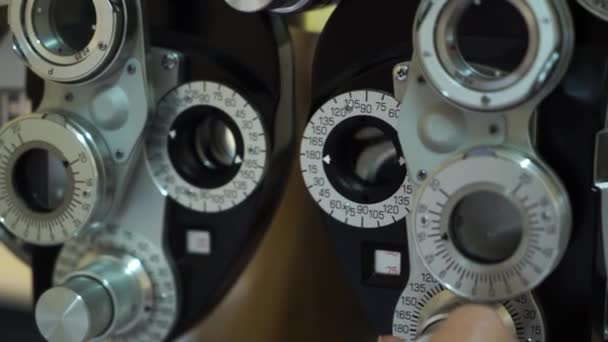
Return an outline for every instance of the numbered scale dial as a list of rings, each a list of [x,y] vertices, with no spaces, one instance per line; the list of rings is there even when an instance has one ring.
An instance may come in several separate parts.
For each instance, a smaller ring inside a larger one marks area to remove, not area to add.
[[[604,0],[578,0],[579,3],[588,10],[595,15],[605,21],[608,21],[608,2]]]
[[[157,117],[147,140],[146,151],[148,163],[157,185],[164,193],[183,206],[199,212],[211,213],[225,211],[238,205],[248,198],[257,187],[263,176],[266,167],[268,142],[261,118],[258,113],[245,98],[231,88],[218,83],[207,81],[200,81],[179,86],[170,92],[161,100]]]
[[[414,342],[433,319],[432,315],[434,310],[443,308],[451,309],[465,302],[446,290],[443,286],[436,282],[431,274],[426,272],[411,275],[409,283],[402,294],[396,307],[393,322],[393,335],[402,339],[406,342]],[[545,329],[542,314],[533,296],[529,292],[502,302],[493,306],[508,327],[514,330],[519,342],[546,342]]]
[[[61,284],[73,273],[105,256],[129,256],[133,260],[127,264],[126,274],[132,273],[131,269],[143,266],[143,270],[149,282],[149,288],[143,288],[139,290],[151,292],[142,312],[135,312],[127,317],[131,322],[124,325],[128,327],[119,333],[108,331],[108,339],[116,341],[161,341],[167,337],[176,321],[178,313],[178,297],[176,279],[163,251],[137,234],[124,230],[109,229],[98,233],[88,233],[80,239],[71,241],[66,244],[59,255],[55,269],[53,281],[56,286]],[[118,315],[115,310],[114,316]]]
[[[324,211],[338,221],[351,226],[361,228],[378,228],[400,221],[408,213],[413,189],[408,180],[405,160],[399,146],[396,128],[398,120],[399,103],[390,95],[372,90],[359,90],[340,95],[325,103],[312,117],[305,130],[301,148],[301,165],[304,181],[312,197]]]
[[[100,188],[104,174],[101,168],[100,154],[94,147],[89,134],[74,124],[66,122],[63,117],[38,114],[23,115],[6,125],[0,132],[0,190],[3,194],[0,198],[0,220],[5,227],[18,237],[30,243],[41,245],[55,245],[60,244],[72,238],[81,231],[93,216],[102,195]],[[44,176],[39,173],[43,170]]]
[[[565,250],[570,235],[571,213],[566,193],[556,176],[541,164],[516,152],[496,148],[474,150],[450,161],[429,177],[419,190],[415,210],[412,214],[414,241],[416,249],[428,270],[443,284],[458,295],[477,301],[494,301],[506,299],[529,291],[538,285],[558,264]]]

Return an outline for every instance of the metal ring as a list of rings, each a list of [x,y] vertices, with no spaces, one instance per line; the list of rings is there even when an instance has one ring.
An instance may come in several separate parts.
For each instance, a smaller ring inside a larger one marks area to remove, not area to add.
[[[53,284],[57,287],[72,277],[72,272],[77,272],[84,267],[91,265],[101,257],[106,256],[124,258],[128,256],[141,262],[146,276],[138,275],[139,281],[146,280],[142,283],[145,296],[146,312],[141,312],[134,319],[136,326],[128,325],[117,331],[111,332],[109,328],[105,336],[112,340],[141,341],[164,341],[171,331],[177,319],[180,305],[179,287],[171,264],[162,250],[142,236],[127,230],[118,230],[115,226],[107,229],[96,231],[88,231],[77,239],[70,241],[62,248],[55,265],[53,276]],[[108,341],[103,336],[91,341]]]
[[[266,172],[269,154],[269,141],[259,112],[240,94],[227,86],[211,81],[196,81],[178,86],[163,97],[158,106],[159,110],[156,121],[152,125],[152,129],[146,140],[145,154],[147,159],[147,164],[160,191],[182,205],[198,212],[211,213],[223,212],[241,204],[256,191]],[[171,159],[168,146],[172,138],[172,126],[185,112],[197,107],[208,107],[223,112],[236,126],[235,135],[242,137],[244,151],[234,159],[235,164],[240,165],[234,176],[223,185],[204,188],[193,184],[182,176]]]
[[[525,57],[515,71],[506,75],[489,76],[477,71],[465,61],[457,46],[457,26],[465,10],[472,4],[474,0],[438,0],[421,7],[419,15],[419,25],[415,35],[416,48],[425,74],[440,94],[452,102],[467,109],[482,111],[497,111],[515,107],[544,92],[551,81],[560,77],[570,59],[570,51],[572,47],[572,37],[560,27],[570,27],[571,19],[568,9],[544,0],[506,0],[516,8],[525,21],[529,34],[529,45]]]
[[[83,81],[95,76],[104,70],[116,57],[117,51],[123,42],[126,29],[125,6],[123,2],[113,2],[109,0],[90,0],[95,8],[96,18],[95,32],[85,48],[80,51],[72,51],[64,46],[61,51],[53,51],[44,44],[50,37],[43,37],[42,34],[48,34],[53,37],[58,33],[53,33],[50,24],[52,17],[41,21],[35,17],[43,15],[51,16],[50,9],[52,0],[16,0],[11,3],[9,10],[9,22],[15,37],[15,41],[23,53],[33,72],[45,79],[57,82],[69,83]],[[40,25],[44,26],[46,30],[40,30]],[[61,40],[60,36],[55,39]]]
[[[0,187],[4,194],[0,199],[0,219],[7,229],[18,237],[30,243],[38,245],[58,245],[71,239],[83,229],[100,209],[98,204],[103,196],[104,173],[102,172],[100,155],[89,138],[91,134],[83,133],[76,125],[56,122],[39,114],[23,115],[3,128],[0,135]],[[14,187],[15,167],[21,156],[34,149],[41,149],[54,152],[64,163],[69,180],[68,190],[64,199],[59,207],[49,212],[41,212],[31,209]],[[44,137],[39,136],[44,131]]]
[[[421,187],[418,193],[412,218],[414,242],[426,268],[446,287],[460,296],[477,301],[494,301],[507,299],[531,290],[547,277],[560,261],[569,240],[571,228],[571,210],[565,190],[555,175],[540,163],[512,151],[491,148],[491,154],[465,156],[461,155],[437,170]],[[515,251],[507,258],[501,261],[486,263],[479,262],[464,255],[452,238],[450,224],[453,209],[463,197],[480,191],[488,191],[500,195],[511,202],[522,216],[522,236]]]
[[[304,181],[311,196],[321,209],[337,221],[349,226],[364,229],[375,229],[388,226],[405,218],[409,212],[412,201],[411,194],[414,188],[407,174],[396,189],[385,197],[374,203],[361,202],[361,199],[349,198],[335,186],[327,172],[326,165],[332,165],[332,155],[324,155],[330,137],[346,122],[350,120],[372,118],[385,122],[392,130],[397,126],[399,105],[398,101],[390,95],[374,90],[356,90],[341,94],[331,99],[321,106],[312,116],[304,132],[300,149],[300,164]],[[407,170],[405,160],[402,156],[397,156],[400,166]],[[352,107],[347,106],[352,103]]]
[[[102,285],[109,295],[112,301],[113,312],[112,321],[103,334],[94,338],[96,340],[103,340],[113,335],[119,335],[127,332],[149,319],[151,315],[144,309],[153,305],[153,291],[150,278],[141,261],[131,255],[109,251],[102,255],[95,251],[82,258],[91,262],[67,276],[63,283],[67,283],[71,278],[86,277],[93,279]],[[136,305],[124,305],[130,302]]]

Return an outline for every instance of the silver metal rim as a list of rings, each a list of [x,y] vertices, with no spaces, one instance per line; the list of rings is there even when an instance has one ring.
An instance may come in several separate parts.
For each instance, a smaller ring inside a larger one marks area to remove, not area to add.
[[[114,334],[119,334],[128,331],[141,323],[150,317],[149,312],[145,312],[144,308],[153,305],[153,295],[151,287],[151,281],[141,264],[138,269],[132,269],[133,261],[137,262],[140,261],[129,255],[121,254],[111,251],[107,251],[107,255],[99,254],[99,251],[91,251],[88,255],[84,255],[82,260],[87,262],[80,263],[79,267],[86,267],[93,263],[98,262],[103,258],[112,259],[113,262],[122,263],[125,267],[129,266],[136,281],[141,289],[141,297],[138,303],[139,310],[135,316],[131,318],[130,322],[126,325],[120,326],[117,316],[117,312],[122,302],[121,298],[132,293],[119,293],[110,286],[108,280],[93,272],[84,271],[78,270],[66,277],[62,283],[66,283],[71,279],[77,277],[87,277],[93,279],[102,284],[112,300],[112,305],[114,309],[114,313],[110,324],[102,335],[94,338],[97,340],[103,340]]]
[[[555,175],[543,165],[515,152],[496,149],[493,156],[476,156],[468,158],[461,156],[450,161],[431,175],[421,187],[417,195],[412,220],[417,251],[426,268],[447,288],[460,296],[477,301],[494,301],[507,299],[531,290],[547,277],[559,263],[569,240],[571,228],[571,210],[565,190]],[[441,237],[449,233],[449,219],[452,209],[459,198],[480,190],[493,191],[509,199],[519,208],[524,217],[522,238],[517,249],[508,259],[498,263],[482,264],[464,256],[450,238],[446,240]]]
[[[57,245],[69,240],[82,231],[99,209],[99,204],[103,194],[102,187],[104,175],[100,168],[102,161],[88,134],[72,123],[60,124],[39,114],[23,116],[7,125],[0,133],[0,171],[0,186],[6,195],[0,198],[0,218],[7,229],[21,239],[37,245]],[[71,176],[70,191],[60,208],[49,213],[41,213],[31,210],[20,198],[13,186],[13,168],[18,159],[26,152],[36,148],[51,150],[70,164]],[[45,132],[44,137],[40,137],[40,132]]]
[[[523,61],[513,73],[492,79],[471,71],[473,68],[464,61],[458,50],[454,49],[456,26],[460,17],[466,8],[471,4],[473,0],[439,0],[427,3],[429,7],[421,8],[419,15],[420,23],[414,37],[416,48],[425,74],[440,94],[450,101],[466,109],[482,111],[498,111],[515,107],[542,93],[540,89],[560,74],[563,64],[569,64],[569,54],[564,51],[571,49],[571,38],[560,27],[567,27],[571,20],[568,9],[546,0],[508,0],[521,14],[527,24],[529,35],[529,48]]]
[[[539,40],[539,31],[533,16],[529,15],[523,15],[530,13],[530,9],[527,4],[521,1],[509,1],[523,16],[529,35],[529,41],[527,50],[524,58],[517,68],[512,72],[502,77],[485,77],[477,71],[479,68],[471,65],[464,59],[458,48],[457,35],[457,26],[468,6],[463,6],[463,1],[451,1],[446,3],[445,7],[438,18],[437,24],[435,30],[435,43],[439,58],[443,66],[450,75],[466,78],[462,81],[467,86],[473,89],[484,92],[491,92],[504,89],[512,86],[523,78],[530,70],[538,52]],[[470,78],[464,75],[470,73]]]
[[[97,22],[95,32],[87,47],[70,55],[63,56],[48,50],[39,38],[32,19],[36,14],[36,5],[39,0],[16,0],[11,2],[9,10],[9,21],[15,40],[33,72],[45,79],[53,81],[66,83],[83,81],[103,71],[117,56],[117,51],[124,41],[124,35],[126,28],[125,6],[123,2],[113,2],[109,0],[85,0],[93,3],[96,13]]]

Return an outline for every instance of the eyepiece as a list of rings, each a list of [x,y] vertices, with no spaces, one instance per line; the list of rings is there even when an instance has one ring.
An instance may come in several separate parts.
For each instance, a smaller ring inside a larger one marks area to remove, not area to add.
[[[86,81],[104,71],[116,57],[119,48],[122,44],[126,27],[126,7],[122,1],[99,0],[17,0],[11,2],[8,15],[11,29],[15,37],[15,44],[26,60],[33,72],[44,79],[64,83],[73,83]]]

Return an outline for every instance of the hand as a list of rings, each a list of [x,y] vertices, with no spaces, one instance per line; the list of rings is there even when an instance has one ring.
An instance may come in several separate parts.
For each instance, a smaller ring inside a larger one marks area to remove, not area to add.
[[[451,313],[448,318],[441,326],[435,335],[434,334],[430,342],[515,342],[516,340],[512,332],[505,327],[500,318],[492,309],[482,306],[474,305],[470,305],[458,309]],[[381,337],[378,342],[402,342],[401,339],[393,337]]]

